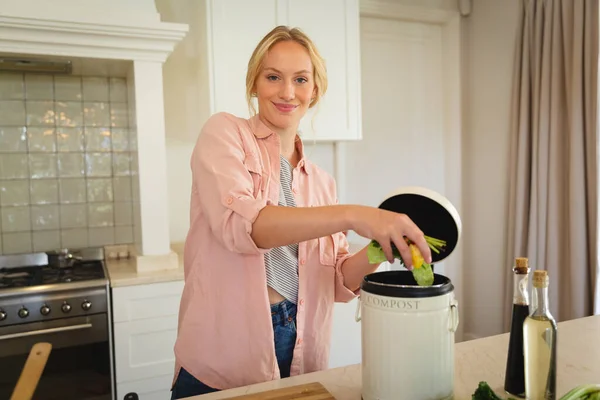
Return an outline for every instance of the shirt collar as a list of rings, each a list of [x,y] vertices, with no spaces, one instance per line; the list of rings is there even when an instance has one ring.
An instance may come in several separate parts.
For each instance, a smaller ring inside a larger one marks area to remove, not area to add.
[[[275,133],[270,129],[262,122],[257,114],[250,118],[250,124],[252,128],[253,133],[257,139],[264,139],[273,135]],[[307,174],[312,173],[313,166],[311,162],[305,158],[303,141],[297,134],[295,142],[295,145],[300,155],[300,160],[297,165]]]

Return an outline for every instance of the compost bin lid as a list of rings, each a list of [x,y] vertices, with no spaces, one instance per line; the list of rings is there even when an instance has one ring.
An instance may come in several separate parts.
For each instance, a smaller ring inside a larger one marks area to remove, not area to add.
[[[460,217],[456,209],[450,201],[442,195],[430,189],[414,186],[407,186],[398,189],[389,194],[386,198],[379,206],[379,208],[394,212],[406,214],[427,236],[446,241],[446,249],[438,254],[432,250],[432,265],[445,259],[453,252],[457,245],[461,235],[462,225]]]

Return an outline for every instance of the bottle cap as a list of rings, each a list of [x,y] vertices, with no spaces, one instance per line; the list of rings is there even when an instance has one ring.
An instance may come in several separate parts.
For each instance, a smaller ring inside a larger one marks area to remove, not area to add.
[[[533,276],[532,283],[533,281],[533,286],[539,288],[544,288],[548,286],[548,280],[549,280],[548,276],[547,271],[543,270],[538,270],[534,271]]]
[[[524,257],[517,257],[515,260],[515,266],[512,270],[517,274],[525,274],[529,273],[528,260],[528,258]]]

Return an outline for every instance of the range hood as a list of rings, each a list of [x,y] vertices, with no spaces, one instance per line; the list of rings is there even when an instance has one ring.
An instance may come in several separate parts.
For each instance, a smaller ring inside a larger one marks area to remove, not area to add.
[[[47,73],[68,73],[71,61],[88,65],[101,65],[109,61],[113,65],[126,65],[130,114],[129,129],[137,131],[137,180],[134,179],[134,200],[136,204],[133,218],[135,245],[132,252],[136,259],[138,271],[177,268],[179,264],[177,254],[170,249],[167,186],[163,82],[162,68],[165,61],[189,30],[188,25],[162,22],[153,0],[14,0],[0,2],[0,59],[5,60],[5,69],[14,68],[24,72],[28,68]]]
[[[188,25],[162,22],[153,0],[20,0],[16,1],[2,1],[0,8],[0,53],[103,58],[108,59],[139,60],[164,62],[175,46],[184,37],[188,30]]]

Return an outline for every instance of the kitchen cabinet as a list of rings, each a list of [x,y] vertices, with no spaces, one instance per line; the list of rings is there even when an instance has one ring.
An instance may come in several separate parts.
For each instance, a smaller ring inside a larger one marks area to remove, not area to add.
[[[205,35],[206,68],[209,84],[207,89],[209,113],[224,111],[248,118],[250,114],[245,98],[245,81],[247,64],[255,47],[265,34],[278,25],[287,25],[300,28],[311,38],[326,61],[328,76],[328,89],[326,95],[314,109],[308,112],[301,125],[303,138],[308,141],[340,141],[361,139],[361,113],[359,11],[359,0],[305,0],[301,1],[283,0],[206,0],[204,12],[206,31],[199,34]]]
[[[183,280],[112,288],[113,314],[114,352],[117,395],[117,400],[122,400],[127,393],[134,392],[142,399],[161,399],[170,398],[170,388],[174,371],[174,354],[173,349],[176,339],[179,305],[184,284]]]

